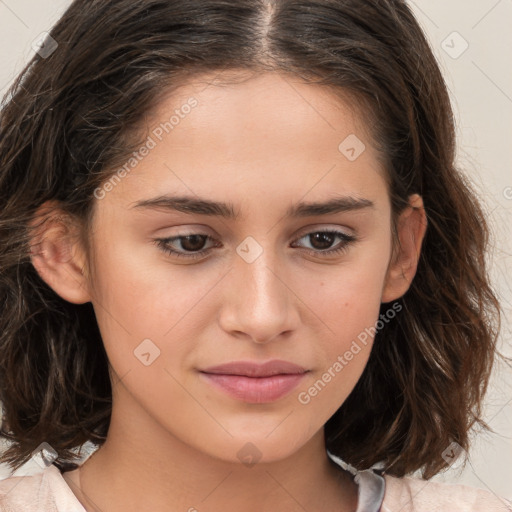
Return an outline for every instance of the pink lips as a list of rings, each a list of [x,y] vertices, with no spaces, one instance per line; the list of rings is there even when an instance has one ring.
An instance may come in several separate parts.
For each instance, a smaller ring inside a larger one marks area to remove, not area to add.
[[[302,367],[286,361],[274,360],[264,363],[258,363],[239,361],[206,368],[199,373],[212,384],[236,399],[253,403],[265,403],[272,402],[287,395],[304,377],[308,371]]]

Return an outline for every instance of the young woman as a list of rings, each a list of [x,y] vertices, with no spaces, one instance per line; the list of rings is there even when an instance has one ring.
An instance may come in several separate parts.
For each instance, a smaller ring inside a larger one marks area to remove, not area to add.
[[[355,511],[510,510],[510,504],[488,491],[428,481],[468,447],[468,430],[481,420],[481,406],[495,354],[500,308],[488,281],[485,258],[488,230],[477,197],[454,166],[454,130],[447,89],[425,38],[405,2],[398,0],[241,1],[237,0],[75,0],[6,96],[0,119],[0,388],[4,414],[1,435],[12,443],[0,459],[16,469],[32,457],[44,456],[42,473],[0,481],[0,510],[76,512],[183,511]],[[89,440],[99,448],[81,464],[76,449]],[[419,469],[423,478],[407,476]]]

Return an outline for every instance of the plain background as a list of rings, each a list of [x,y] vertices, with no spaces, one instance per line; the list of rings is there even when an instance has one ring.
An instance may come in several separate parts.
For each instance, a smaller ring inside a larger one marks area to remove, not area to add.
[[[492,255],[492,276],[504,310],[501,347],[503,353],[512,357],[511,325],[512,301],[512,171],[511,167],[512,121],[512,70],[509,59],[512,54],[512,0],[415,0],[409,2],[426,33],[442,68],[451,93],[457,121],[459,140],[458,159],[461,167],[470,177],[480,192],[490,216],[495,240]],[[454,467],[433,479],[486,488],[505,498],[512,499],[512,375],[512,371],[500,362],[496,367],[491,387],[486,400],[486,419],[495,433],[483,434],[476,432],[468,463],[465,468]],[[48,31],[69,4],[70,0],[0,0],[0,94],[4,94],[14,78],[33,55],[31,44],[44,31]],[[8,469],[0,467],[0,477],[8,476]]]

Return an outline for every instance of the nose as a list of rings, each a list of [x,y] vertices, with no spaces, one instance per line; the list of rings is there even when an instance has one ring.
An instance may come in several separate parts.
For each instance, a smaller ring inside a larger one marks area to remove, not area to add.
[[[233,266],[224,281],[225,292],[219,321],[223,330],[233,336],[241,338],[246,338],[256,343],[265,344],[279,336],[292,331],[296,329],[300,320],[297,308],[297,300],[289,283],[288,272],[284,266],[278,262],[276,256],[272,254],[270,250],[264,250],[256,260],[249,262],[239,255],[235,256]]]

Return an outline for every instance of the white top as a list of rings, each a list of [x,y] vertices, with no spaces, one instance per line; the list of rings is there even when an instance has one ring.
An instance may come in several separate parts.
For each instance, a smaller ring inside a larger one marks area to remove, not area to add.
[[[489,491],[465,486],[428,481],[409,477],[397,478],[386,475],[382,477],[372,470],[356,471],[335,456],[327,452],[329,457],[342,468],[351,471],[358,486],[358,503],[357,512],[483,512],[512,512],[512,503],[498,497]],[[12,476],[0,481],[0,512],[87,512],[73,493],[57,467],[52,464],[39,473],[28,476]]]

